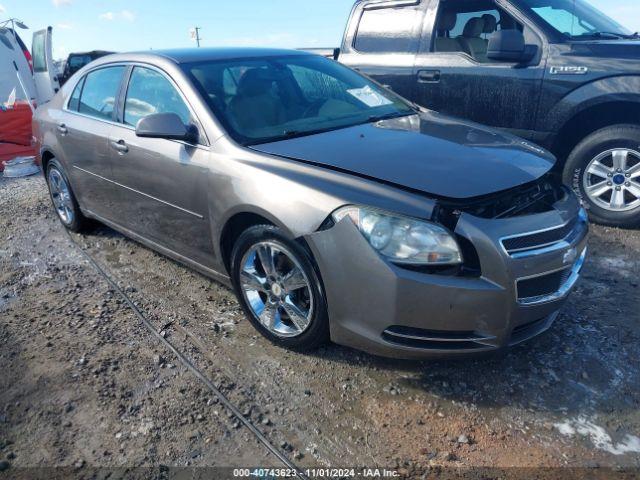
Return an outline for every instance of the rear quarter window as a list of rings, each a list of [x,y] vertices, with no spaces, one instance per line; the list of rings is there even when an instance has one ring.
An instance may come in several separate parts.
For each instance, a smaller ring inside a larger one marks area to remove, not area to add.
[[[68,103],[68,110],[74,111],[78,111],[80,102],[80,97],[84,83],[85,79],[84,76],[76,86],[72,94]]]

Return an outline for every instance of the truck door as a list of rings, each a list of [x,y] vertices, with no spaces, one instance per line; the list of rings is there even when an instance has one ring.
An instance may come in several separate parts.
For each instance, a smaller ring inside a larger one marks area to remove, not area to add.
[[[52,56],[52,27],[46,29],[34,32],[32,43],[32,56],[34,77],[36,92],[36,97],[38,105],[48,102],[59,90],[59,85]]]
[[[365,74],[399,94],[409,98],[413,95],[415,89],[414,74],[414,62],[419,47],[424,13],[428,0],[395,0],[380,2],[366,2],[358,3],[352,12],[348,30],[345,35],[340,55],[340,62]]]
[[[514,133],[532,138],[544,73],[544,63],[542,59],[542,38],[519,17],[503,8],[494,0],[433,0],[425,17],[423,38],[415,66],[416,95],[413,100],[427,108],[481,123],[510,130]],[[488,40],[492,33],[501,29],[516,29],[523,31],[527,45],[536,45],[537,53],[533,60],[524,65],[487,59]]]

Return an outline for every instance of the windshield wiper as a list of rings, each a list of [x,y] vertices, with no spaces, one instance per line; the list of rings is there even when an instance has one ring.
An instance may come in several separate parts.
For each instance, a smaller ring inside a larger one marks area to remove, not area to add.
[[[294,137],[299,135],[304,132],[298,130],[285,130],[282,135],[284,137]]]
[[[250,140],[246,141],[243,145],[250,146],[279,141],[282,140],[313,135],[352,127],[366,123],[372,123],[382,120],[407,116],[416,114],[413,112],[408,112],[404,113],[398,112],[388,113],[388,114],[373,116],[369,116],[366,120],[356,123],[340,125],[334,125],[324,128],[308,130],[299,130],[293,129],[287,130],[283,130],[282,134],[272,137]]]
[[[588,37],[603,38],[626,39],[633,39],[640,38],[638,32],[631,34],[626,34],[618,32],[598,31],[593,32],[588,32],[575,36],[578,37]]]
[[[383,120],[397,118],[416,114],[413,112],[408,112],[404,113],[398,112],[394,112],[392,113],[377,115],[372,115],[367,118],[367,123],[374,123]]]

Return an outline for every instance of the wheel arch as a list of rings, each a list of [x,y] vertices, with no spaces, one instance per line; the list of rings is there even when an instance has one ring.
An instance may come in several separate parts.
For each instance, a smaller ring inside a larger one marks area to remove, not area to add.
[[[47,168],[47,167],[49,163],[52,159],[56,158],[56,156],[53,151],[47,148],[44,148],[41,152],[41,163],[42,169],[46,176]]]
[[[219,236],[218,246],[223,264],[227,272],[230,272],[231,254],[234,245],[241,234],[250,227],[258,225],[270,225],[282,228],[281,222],[279,222],[266,212],[259,212],[252,209],[245,209],[233,213],[224,223]]]
[[[620,124],[640,125],[640,95],[637,100],[632,101],[626,99],[606,101],[589,106],[577,112],[567,120],[558,132],[552,150],[556,156],[564,161],[574,148],[587,136],[603,128]]]
[[[218,245],[220,257],[227,272],[230,272],[231,253],[236,242],[239,237],[244,231],[253,226],[260,225],[270,225],[280,228],[287,236],[296,241],[313,257],[312,251],[303,236],[296,236],[282,221],[271,214],[258,208],[245,207],[239,211],[235,212],[228,217],[220,231]]]

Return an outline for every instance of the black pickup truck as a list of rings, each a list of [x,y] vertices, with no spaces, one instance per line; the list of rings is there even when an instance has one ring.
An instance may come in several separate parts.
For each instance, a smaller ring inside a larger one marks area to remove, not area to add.
[[[501,128],[547,148],[559,158],[558,173],[581,196],[593,220],[607,224],[628,227],[640,226],[640,38],[582,0],[359,0],[354,5],[340,50],[334,54],[340,62],[358,70],[423,107]]]

